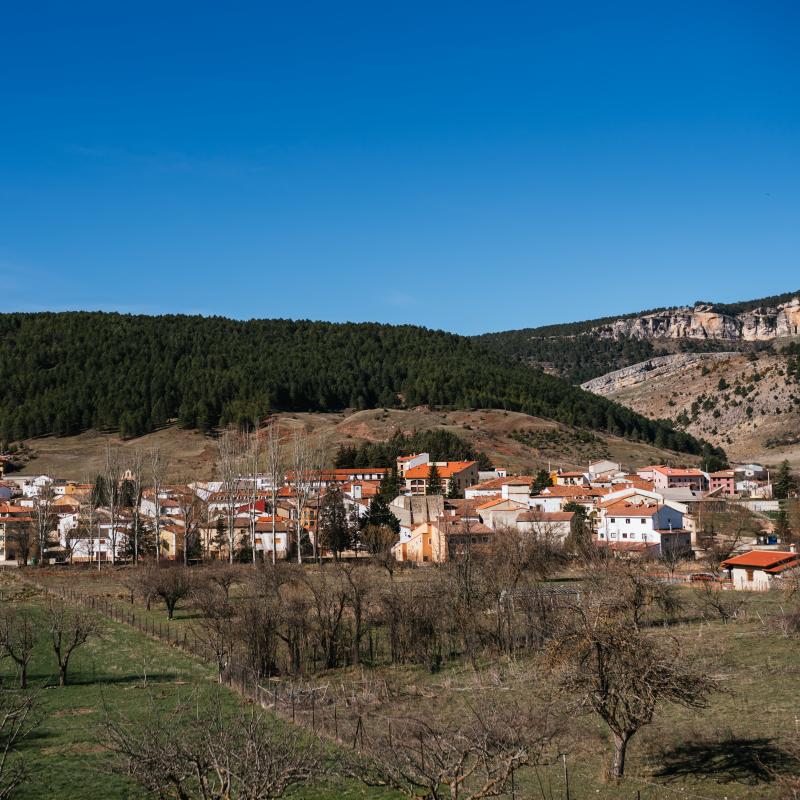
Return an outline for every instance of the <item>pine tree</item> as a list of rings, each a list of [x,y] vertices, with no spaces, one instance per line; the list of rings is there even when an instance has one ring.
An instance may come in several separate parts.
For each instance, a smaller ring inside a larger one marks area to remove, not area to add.
[[[796,481],[791,471],[789,462],[785,459],[779,469],[778,474],[773,484],[773,496],[777,499],[787,499],[794,491],[796,487]]]
[[[371,525],[378,527],[385,526],[391,529],[395,533],[399,533],[400,529],[400,524],[398,518],[392,513],[386,500],[381,494],[377,494],[372,498],[367,512],[361,519],[359,526],[362,530]]]
[[[342,492],[339,487],[331,487],[325,492],[320,506],[317,530],[319,537],[319,545],[332,551],[337,560],[340,553],[351,546],[352,540],[352,534]]]
[[[547,471],[541,468],[536,474],[530,486],[530,495],[535,496],[540,494],[542,490],[553,485],[551,474]]]
[[[395,499],[400,493],[400,485],[396,465],[393,465],[389,472],[385,473],[379,486],[378,494],[388,503]]]
[[[429,469],[429,473],[427,479],[427,485],[426,494],[431,495],[443,495],[443,487],[442,480],[437,467],[434,462]]]

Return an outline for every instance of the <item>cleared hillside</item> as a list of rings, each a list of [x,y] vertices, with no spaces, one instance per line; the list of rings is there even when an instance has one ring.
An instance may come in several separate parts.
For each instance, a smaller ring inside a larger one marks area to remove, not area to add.
[[[629,467],[662,462],[678,465],[699,463],[699,458],[604,433],[595,433],[516,412],[494,410],[444,411],[417,408],[408,410],[372,410],[323,414],[303,413],[277,415],[286,430],[297,428],[316,432],[324,438],[331,460],[340,445],[356,445],[362,442],[385,442],[395,434],[440,429],[454,433],[488,456],[496,464],[520,472],[547,466],[573,468],[583,467],[592,459],[610,457]],[[170,427],[123,443],[114,434],[102,434],[92,431],[69,437],[42,437],[25,442],[34,456],[19,474],[47,473],[76,480],[91,480],[102,468],[104,451],[107,441],[120,446],[124,454],[136,448],[160,447],[170,467],[170,479],[179,480],[191,476],[211,478],[214,470],[215,439],[199,432]]]

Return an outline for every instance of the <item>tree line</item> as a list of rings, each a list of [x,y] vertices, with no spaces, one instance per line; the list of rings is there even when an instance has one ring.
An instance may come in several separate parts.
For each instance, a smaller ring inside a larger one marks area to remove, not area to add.
[[[652,421],[607,399],[586,393],[558,378],[520,364],[468,338],[412,326],[273,320],[236,321],[219,317],[177,316],[154,317],[90,312],[0,314],[0,438],[13,441],[46,434],[71,435],[87,429],[118,430],[123,438],[141,435],[176,419],[182,426],[208,431],[230,424],[247,426],[275,411],[323,411],[426,405],[469,409],[496,408],[523,412],[586,428],[603,431],[687,453],[700,454],[708,446],[664,421]]]

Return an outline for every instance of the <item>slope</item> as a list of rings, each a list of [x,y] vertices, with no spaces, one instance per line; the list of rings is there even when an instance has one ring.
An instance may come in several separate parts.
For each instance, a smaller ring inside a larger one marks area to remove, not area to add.
[[[238,320],[182,316],[151,317],[87,312],[0,315],[0,437],[17,441],[42,434],[73,435],[90,429],[119,431],[123,438],[142,435],[177,419],[183,427],[206,432],[229,423],[249,424],[273,411],[331,412],[351,408],[405,408],[422,405],[468,409],[495,408],[521,412],[694,454],[704,451],[704,444],[662,422],[648,419],[537,370],[530,369],[467,338],[419,327],[278,320]]]

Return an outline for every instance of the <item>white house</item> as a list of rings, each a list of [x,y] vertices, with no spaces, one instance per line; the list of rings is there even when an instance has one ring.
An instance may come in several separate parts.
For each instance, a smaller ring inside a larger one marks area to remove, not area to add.
[[[753,550],[723,561],[721,566],[729,571],[734,589],[756,591],[767,591],[776,583],[786,578],[789,573],[796,572],[800,567],[800,558],[797,553],[786,551],[775,551]]]
[[[690,550],[691,541],[690,533],[683,528],[683,514],[673,507],[645,497],[632,497],[603,504],[600,510],[600,520],[597,533],[597,539],[600,544],[615,546],[624,549],[631,544],[643,550],[653,549],[658,556],[668,549]]]

